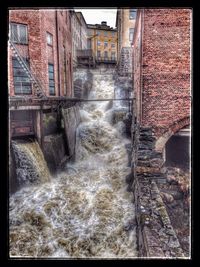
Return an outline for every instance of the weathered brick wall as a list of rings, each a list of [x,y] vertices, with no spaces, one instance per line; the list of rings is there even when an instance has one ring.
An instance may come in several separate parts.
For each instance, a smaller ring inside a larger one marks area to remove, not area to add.
[[[71,16],[69,11],[63,11],[57,13],[58,17],[58,34],[59,58],[60,74],[59,72],[60,77],[61,95],[73,96],[72,95],[72,42],[71,21]],[[64,83],[66,83],[66,87],[65,88]]]
[[[134,34],[134,38],[133,43],[134,43],[133,54],[133,69],[134,89],[134,99],[135,97],[134,106],[134,111],[133,113],[136,117],[138,122],[140,121],[141,99],[141,64],[142,56],[141,58],[142,44],[142,10],[138,10],[137,12],[136,25]]]
[[[71,39],[71,28],[70,11],[64,11],[57,11],[58,17],[58,31],[59,39],[57,44],[56,21],[56,10],[50,10],[48,11],[44,10],[10,10],[9,15],[9,21],[11,22],[20,23],[28,25],[28,45],[24,45],[28,48],[27,52],[30,58],[30,66],[31,68],[35,67],[37,73],[37,77],[41,79],[44,85],[47,96],[49,93],[48,85],[49,83],[48,74],[48,62],[54,64],[54,68],[55,74],[54,78],[55,80],[55,86],[56,96],[59,96],[59,79],[61,89],[60,95],[64,95],[71,96],[72,94],[72,65],[70,57],[72,48]],[[9,50],[9,85],[10,95],[14,95],[13,79],[12,66],[12,52],[13,51]],[[64,66],[63,45],[65,46],[66,52],[66,94],[64,91]],[[53,47],[47,45],[46,32],[52,33],[53,37]],[[58,62],[58,52],[59,54],[59,65]],[[58,65],[60,69],[59,73],[58,70]],[[58,75],[60,72],[60,77]]]
[[[190,116],[190,21],[191,11],[188,9],[143,9],[140,13],[144,12],[142,18],[142,57],[140,65],[134,70],[135,76],[135,82],[134,86],[138,98],[137,102],[140,102],[140,94],[141,96],[141,104],[137,108],[140,115],[140,122],[142,126],[152,126],[156,136],[158,138],[168,131],[169,126],[173,130],[178,130],[185,126],[182,122],[188,122],[187,118]],[[139,71],[141,67],[141,88],[139,84]],[[137,44],[133,49],[136,54]]]

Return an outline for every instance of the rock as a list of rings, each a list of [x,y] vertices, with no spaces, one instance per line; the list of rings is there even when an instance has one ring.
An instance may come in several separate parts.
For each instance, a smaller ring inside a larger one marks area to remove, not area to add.
[[[133,176],[131,172],[130,174],[127,175],[125,179],[128,184],[133,180]]]
[[[172,236],[170,236],[168,244],[168,246],[172,248],[176,248],[180,247],[179,243],[176,237]]]
[[[160,194],[163,199],[164,202],[171,203],[174,201],[174,198],[171,194],[162,192]]]

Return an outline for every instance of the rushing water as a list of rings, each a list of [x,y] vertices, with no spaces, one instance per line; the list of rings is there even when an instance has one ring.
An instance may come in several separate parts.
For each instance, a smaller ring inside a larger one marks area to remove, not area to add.
[[[57,177],[48,182],[38,185],[27,186],[10,197],[10,256],[81,258],[128,258],[137,257],[135,219],[133,199],[132,193],[126,190],[125,176],[130,173],[130,169],[127,165],[128,157],[125,146],[131,142],[123,136],[124,128],[123,122],[119,122],[113,125],[112,120],[113,110],[110,103],[101,101],[85,103],[80,110],[82,121],[77,130],[76,158],[75,163],[67,164],[66,169]],[[111,75],[100,75],[94,72],[94,85],[89,98],[112,98],[114,94],[114,82]]]
[[[15,157],[15,161],[17,178],[19,185],[42,184],[40,183],[46,182],[50,180],[50,174],[45,160],[41,149],[37,141],[31,139],[29,140],[18,140],[12,141],[12,147]]]

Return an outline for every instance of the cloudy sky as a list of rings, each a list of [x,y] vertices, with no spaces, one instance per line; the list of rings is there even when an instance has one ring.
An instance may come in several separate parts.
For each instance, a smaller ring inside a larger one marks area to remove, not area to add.
[[[98,8],[92,9],[81,9],[75,8],[75,11],[81,11],[86,21],[86,23],[91,24],[99,24],[103,21],[107,21],[107,25],[108,25],[115,28],[116,16],[117,8],[115,9],[96,9]]]

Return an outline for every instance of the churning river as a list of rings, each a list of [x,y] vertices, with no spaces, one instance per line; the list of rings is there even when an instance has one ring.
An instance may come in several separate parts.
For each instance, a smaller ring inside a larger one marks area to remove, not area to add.
[[[83,103],[80,109],[81,123],[77,129],[76,148],[76,156],[75,161],[67,164],[65,170],[55,177],[49,177],[47,166],[35,140],[31,145],[18,141],[12,142],[15,155],[21,163],[21,167],[17,170],[19,180],[29,179],[36,180],[36,183],[28,183],[22,188],[10,197],[9,225],[10,245],[10,257],[34,257],[83,258],[132,258],[137,257],[137,253],[134,204],[132,192],[128,192],[125,178],[130,172],[128,165],[128,157],[126,146],[130,144],[130,140],[124,136],[124,125],[122,121],[114,123],[113,118],[116,105],[108,101],[96,101]],[[112,73],[103,75],[95,71],[93,75],[94,82],[89,98],[102,99],[114,98],[114,81]],[[32,163],[31,176],[27,174],[27,163],[28,159]]]

